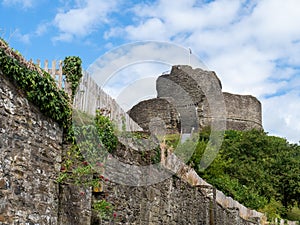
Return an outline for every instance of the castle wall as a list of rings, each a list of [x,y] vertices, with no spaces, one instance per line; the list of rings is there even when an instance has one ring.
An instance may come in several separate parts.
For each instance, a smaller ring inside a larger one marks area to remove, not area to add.
[[[254,128],[257,129],[262,129],[262,123],[261,104],[255,97],[248,95],[239,95],[223,92],[226,107],[227,115],[227,129],[238,130],[249,130]]]
[[[180,127],[178,114],[176,110],[172,104],[165,99],[159,98],[154,99],[146,100],[139,103],[132,108],[129,112],[129,116],[135,121],[142,127],[144,131],[149,132],[151,128],[153,129],[160,129],[156,131],[154,130],[152,132],[160,132],[164,130],[168,133],[173,133],[179,132]],[[158,122],[160,118],[161,122]]]
[[[0,171],[0,224],[5,225],[25,224],[32,225],[56,225],[58,218],[58,202],[59,194],[58,185],[56,181],[60,169],[62,146],[62,129],[59,128],[58,124],[42,115],[39,110],[28,101],[0,71]]]
[[[225,114],[226,122],[226,130],[238,130],[242,131],[245,130],[258,129],[262,129],[262,116],[261,103],[254,97],[250,95],[240,95],[223,92],[223,96],[226,110],[226,116]],[[200,117],[199,118],[200,127],[210,126],[213,117],[212,117],[209,105],[206,98],[205,98],[203,102],[202,107],[198,109]]]
[[[85,188],[69,184],[58,184],[57,180],[60,171],[63,148],[66,150],[69,146],[62,146],[62,139],[63,137],[62,130],[57,123],[46,117],[40,112],[38,108],[31,104],[24,96],[0,71],[0,178],[0,225],[81,225],[90,224],[91,210],[91,192]],[[81,194],[83,191],[85,194],[83,199]]]
[[[206,109],[203,105],[205,104],[207,94],[214,93],[221,90],[221,83],[214,72],[210,71],[206,71],[198,68],[194,70],[189,66],[183,65],[176,65],[178,66],[173,66],[170,74],[162,75],[158,78],[156,83],[157,95],[158,98],[167,98],[172,99],[172,102],[180,116],[181,122],[181,129],[183,133],[189,133],[193,130],[197,130],[203,126],[206,122],[205,115],[206,117]]]
[[[158,98],[165,97],[170,97],[174,98],[174,100],[177,106],[185,106],[191,103],[196,104],[200,104],[207,93],[197,84],[201,81],[201,86],[205,87],[212,87],[213,84],[217,85],[216,89],[217,88],[221,89],[221,82],[213,71],[207,71],[200,69],[192,70],[191,66],[180,65],[176,65],[178,66],[173,66],[170,74],[162,75],[158,78],[156,84],[157,96]],[[191,74],[187,74],[190,72],[194,72],[197,78],[197,82]],[[215,84],[215,80],[217,83]]]
[[[193,69],[189,66],[173,66],[170,74],[161,75],[157,80],[156,85],[158,99],[152,99],[147,102],[142,102],[132,108],[132,118],[139,124],[143,124],[142,127],[147,127],[150,120],[154,116],[163,118],[167,125],[171,123],[171,118],[167,116],[167,112],[162,112],[161,108],[168,109],[164,106],[159,105],[164,104],[160,99],[168,99],[168,104],[172,106],[178,116],[180,125],[179,129],[184,133],[188,133],[192,130],[196,130],[201,129],[207,126],[211,126],[212,122],[215,118],[223,118],[226,122],[226,130],[239,130],[262,129],[262,122],[261,103],[255,97],[248,95],[238,95],[225,92],[221,93],[221,83],[214,72],[210,71],[206,71],[199,69]],[[214,115],[210,109],[214,109]]]

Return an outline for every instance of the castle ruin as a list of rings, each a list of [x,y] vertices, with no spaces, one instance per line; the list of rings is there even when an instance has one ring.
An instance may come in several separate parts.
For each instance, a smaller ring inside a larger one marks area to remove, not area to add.
[[[212,112],[211,108],[213,102],[216,111],[221,111],[223,103],[224,112],[218,112],[223,114],[223,121],[227,130],[239,130],[262,129],[262,122],[261,103],[254,97],[250,95],[240,95],[223,92],[221,82],[214,71],[206,71],[198,68],[194,69],[186,65],[177,65],[172,67],[170,74],[164,74],[158,77],[156,82],[157,98],[155,98],[143,101],[132,107],[129,113],[130,117],[140,125],[144,130],[149,131],[149,125],[157,118],[161,119],[165,125],[166,133],[174,133],[179,132],[188,133],[192,130],[200,130],[211,125],[212,121],[217,118]],[[223,98],[218,102],[212,98],[209,102],[209,95],[215,95],[219,90]]]
[[[22,75],[19,71],[35,73],[36,68],[27,68],[32,65],[16,54],[0,41],[0,159],[0,225],[72,225],[145,224],[177,224],[182,225],[191,224],[240,225],[258,225],[263,224],[264,215],[254,210],[249,209],[214,188],[199,177],[193,169],[189,168],[182,162],[176,161],[174,157],[161,158],[162,167],[173,173],[162,182],[145,186],[128,186],[108,180],[103,186],[103,191],[95,192],[91,187],[86,187],[67,182],[63,183],[58,181],[62,167],[62,160],[71,146],[64,142],[63,128],[59,122],[42,111],[39,102],[31,102],[26,93],[14,79],[12,75]],[[132,148],[128,144],[117,148],[114,156],[121,162],[126,162],[130,165],[146,166],[151,155],[152,151],[146,152],[144,156],[140,151]],[[161,103],[155,105],[157,111],[163,106],[163,118],[174,118],[169,122],[176,127],[182,126],[178,112],[188,115],[189,110],[181,111],[168,104],[167,98],[161,97],[150,101]],[[93,211],[92,204],[95,198],[104,198],[114,206],[114,212],[109,219],[101,221]],[[185,102],[178,101],[178,104],[185,103],[183,108],[190,109],[201,106],[205,98],[201,90],[192,88],[196,93],[202,95],[197,106],[186,96]],[[15,70],[5,70],[8,66],[8,61],[13,62]],[[195,125],[193,120],[189,120],[184,126]],[[108,102],[106,94],[98,95]],[[42,74],[37,73],[36,77],[42,80]],[[165,89],[161,89],[159,97],[163,95]],[[87,104],[77,105],[83,108]],[[180,173],[175,174],[180,166]],[[64,95],[60,95],[60,99],[64,99]],[[192,109],[190,113],[196,113]],[[12,60],[7,60],[9,56]]]

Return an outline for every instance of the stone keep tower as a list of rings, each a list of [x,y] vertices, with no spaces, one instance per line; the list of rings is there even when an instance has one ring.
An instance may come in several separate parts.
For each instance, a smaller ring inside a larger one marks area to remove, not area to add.
[[[211,125],[211,122],[214,118],[210,110],[208,98],[205,91],[201,87],[208,87],[212,91],[222,89],[221,83],[214,71],[206,71],[198,68],[193,70],[190,66],[182,65],[177,65],[172,67],[170,74],[166,74],[159,76],[156,82],[157,98],[143,101],[134,106],[129,112],[130,117],[138,123],[144,130],[149,131],[149,127],[153,122],[159,118],[164,122],[167,133],[174,133],[178,132],[189,133],[192,129],[199,130]],[[227,130],[239,130],[262,129],[261,103],[255,97],[248,95],[239,95],[222,92],[226,110],[225,114]],[[197,76],[198,83],[191,76],[192,73]],[[197,85],[200,80],[201,86]]]

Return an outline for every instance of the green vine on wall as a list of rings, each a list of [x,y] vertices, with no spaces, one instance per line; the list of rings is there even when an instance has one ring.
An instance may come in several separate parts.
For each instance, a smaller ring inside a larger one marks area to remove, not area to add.
[[[114,125],[110,119],[108,117],[101,114],[101,110],[96,110],[96,113],[95,122],[98,132],[99,137],[101,141],[107,150],[107,151],[111,153],[117,148],[118,140],[117,136],[115,134],[115,129]]]
[[[80,82],[80,80],[82,77],[82,68],[81,64],[82,62],[80,58],[76,56],[69,56],[65,58],[63,62],[63,68],[62,66],[63,73],[66,77],[67,82],[71,85],[72,96],[72,100],[74,97]]]
[[[38,68],[28,62],[18,53],[11,49],[5,41],[0,38],[0,72],[19,88],[29,101],[38,107],[43,114],[58,123],[64,130],[64,141],[68,142],[71,146],[68,150],[57,181],[61,183],[67,180],[71,181],[76,184],[83,185],[99,189],[106,182],[110,182],[100,173],[104,168],[104,162],[109,150],[110,153],[117,145],[117,139],[114,135],[114,126],[110,120],[98,112],[93,126],[84,126],[77,128],[72,126],[72,116],[73,112],[68,95],[63,91],[58,89],[55,80],[46,72]],[[68,82],[71,83],[72,97],[74,97],[75,92],[79,85],[79,82],[82,76],[81,61],[79,57],[69,56],[64,61],[64,66],[63,70]],[[104,199],[94,203],[93,209],[98,215],[104,219],[115,217],[116,213],[112,213],[113,206]],[[92,143],[87,139],[79,147],[76,142],[76,132],[84,135],[92,135],[97,136],[97,141]],[[94,159],[90,162],[86,162],[84,158],[80,147],[83,147],[88,152],[89,158]],[[95,177],[95,168],[98,173]],[[98,155],[101,150],[102,154]]]
[[[28,69],[16,59],[9,56],[3,48],[0,48],[0,69],[5,76],[6,76],[14,83],[25,93],[28,100],[34,104],[40,109],[42,113],[60,124],[64,129],[69,130],[72,117],[71,114],[71,108],[69,103],[69,99],[65,92],[57,88],[54,80],[49,74],[44,71],[43,70],[44,76],[42,76],[36,71]]]
[[[117,148],[118,140],[115,134],[115,128],[112,121],[107,117],[102,114],[100,110],[97,110],[95,117],[92,116],[80,111],[74,110],[73,113],[73,126],[74,136],[72,145],[68,150],[63,160],[63,164],[61,168],[61,172],[57,181],[60,183],[70,183],[85,187],[91,187],[96,192],[103,192],[103,187],[109,180],[104,175],[105,167],[105,163],[110,154]],[[105,199],[101,199],[93,202],[92,209],[101,220],[108,220],[114,218],[115,213],[113,213],[113,205]]]

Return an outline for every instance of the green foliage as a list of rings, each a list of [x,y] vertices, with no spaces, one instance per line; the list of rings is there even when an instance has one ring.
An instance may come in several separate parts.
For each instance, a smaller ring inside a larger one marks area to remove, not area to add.
[[[232,197],[248,207],[266,212],[270,218],[281,217],[286,217],[286,211],[300,201],[300,146],[295,144],[289,144],[285,139],[268,135],[262,131],[254,130],[242,132],[243,131],[226,131],[223,143],[219,153],[212,164],[204,171],[201,170],[200,162],[207,145],[209,138],[209,128],[201,133],[197,146],[189,163],[197,172],[201,176],[226,194]]]
[[[286,209],[285,208],[280,201],[276,201],[273,197],[264,207],[258,210],[266,214],[268,218],[281,218],[281,215],[284,215],[286,213]]]
[[[94,203],[92,209],[93,207],[93,209],[101,219],[106,219],[106,220],[111,218],[113,214],[113,208],[112,204],[103,199],[101,200],[99,200]]]
[[[296,206],[292,208],[287,212],[287,219],[293,221],[299,221],[300,224],[300,208]]]
[[[94,173],[102,174],[104,170],[103,167],[108,156],[109,152],[113,152],[116,148],[118,143],[118,139],[114,134],[114,128],[112,122],[105,116],[101,115],[99,111],[97,111],[96,116],[92,117],[82,112],[74,110],[74,122],[73,127],[74,141],[68,151],[64,159],[64,172],[71,172],[67,177],[63,176],[65,178],[73,180],[75,183],[87,186],[98,187],[92,184],[102,183],[97,181],[99,181],[99,177],[95,177],[96,181],[91,181]],[[63,182],[63,179],[59,180]]]
[[[165,134],[164,140],[166,145],[172,147],[173,149],[176,148],[177,144],[178,145],[180,141],[180,135],[178,134],[167,134],[166,136]]]
[[[99,137],[102,144],[104,145],[108,152],[113,152],[116,148],[118,143],[118,139],[116,135],[115,134],[115,129],[113,124],[111,120],[107,117],[103,115],[102,115],[100,110],[96,110],[95,124],[97,128]]]
[[[9,46],[9,44],[1,37],[0,36],[0,41],[4,42],[2,43],[5,44],[7,46]]]
[[[67,96],[64,92],[57,89],[55,82],[48,73],[44,72],[44,76],[42,76],[36,71],[30,70],[23,65],[19,63],[16,59],[12,58],[6,54],[4,50],[0,48],[0,69],[12,82],[16,83],[19,88],[26,94],[28,100],[34,104],[40,109],[42,113],[60,124],[64,129],[68,130],[71,118],[71,109],[69,105],[69,101]]]
[[[187,163],[192,156],[194,151],[197,146],[197,138],[196,140],[194,136],[193,138],[189,138],[182,143],[180,141],[174,149],[174,154],[184,162]]]
[[[161,149],[158,145],[154,150],[155,151],[155,155],[151,157],[151,162],[152,164],[156,164],[160,163],[161,159]]]
[[[64,163],[59,177],[57,181],[61,183],[66,182],[74,183],[75,184],[86,187],[92,187],[94,190],[101,191],[104,184],[110,181],[103,176],[105,169],[105,163],[110,152],[112,152],[117,148],[118,140],[114,133],[114,127],[112,121],[110,121],[108,117],[104,116],[97,110],[95,118],[82,112],[75,110],[73,112],[73,136],[74,134],[73,142],[64,159]],[[106,220],[112,217],[113,206],[108,202],[103,199],[93,202],[92,208],[100,218]]]
[[[16,59],[7,55],[4,49],[0,48],[0,70],[5,75],[26,95],[27,99],[38,107],[42,113],[60,124],[64,130],[65,140],[71,145],[64,157],[64,162],[61,167],[61,172],[57,180],[60,183],[69,182],[88,187],[99,188],[109,180],[102,175],[104,168],[104,163],[109,151],[113,151],[117,145],[117,139],[114,133],[112,122],[107,118],[97,113],[95,118],[77,112],[73,115],[75,119],[78,123],[72,128],[72,109],[67,94],[57,88],[55,81],[50,75],[44,71],[42,77],[37,71],[28,69]],[[79,57],[65,57],[63,71],[71,85],[73,98],[82,76],[81,61]],[[93,203],[93,208],[103,220],[112,216],[113,206],[104,200],[100,200]],[[9,45],[1,39],[2,43],[7,46]],[[81,120],[76,120],[76,116],[79,116]],[[15,50],[14,53],[21,54]],[[88,158],[90,161],[83,161]]]
[[[66,77],[67,82],[71,84],[72,95],[72,99],[73,99],[75,95],[80,82],[80,80],[82,76],[82,69],[81,64],[82,62],[80,58],[76,56],[69,56],[64,59],[63,64],[62,71],[63,69],[63,74],[67,76]]]

